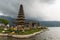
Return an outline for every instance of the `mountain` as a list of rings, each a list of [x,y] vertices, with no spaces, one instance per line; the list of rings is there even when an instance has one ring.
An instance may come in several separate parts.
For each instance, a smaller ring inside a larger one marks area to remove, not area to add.
[[[0,16],[0,20],[1,18],[4,19],[5,19],[9,21],[9,23],[11,26],[14,25],[15,19],[9,16]]]
[[[35,22],[36,22],[40,24],[42,26],[53,27],[54,26],[58,27],[56,26],[60,26],[60,21],[39,21],[30,19],[26,19],[26,22],[32,22],[30,21]],[[12,26],[16,24],[13,23],[15,22],[15,18],[13,18],[9,16],[0,16],[0,18],[8,20],[10,25]]]
[[[43,26],[52,27],[59,27],[60,25],[60,21],[40,21],[28,19],[26,21],[28,22],[33,21],[39,23],[39,25]]]
[[[60,25],[60,21],[40,21],[40,23],[39,21],[40,25],[50,27],[59,27]]]

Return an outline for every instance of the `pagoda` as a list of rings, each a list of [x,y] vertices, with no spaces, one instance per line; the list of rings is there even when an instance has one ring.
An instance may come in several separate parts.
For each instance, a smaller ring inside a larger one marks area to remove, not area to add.
[[[25,24],[25,19],[24,14],[23,5],[21,3],[18,14],[16,21],[16,25],[19,26],[17,25],[24,26]]]

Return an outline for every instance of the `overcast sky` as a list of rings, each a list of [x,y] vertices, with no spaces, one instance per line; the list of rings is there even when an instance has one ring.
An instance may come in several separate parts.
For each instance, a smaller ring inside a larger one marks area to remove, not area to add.
[[[21,4],[23,4],[25,16],[26,18],[35,19],[41,21],[60,21],[60,0],[21,0],[23,1],[19,0],[0,0],[0,15],[9,16],[10,16],[14,18],[16,18],[18,13],[20,3]]]

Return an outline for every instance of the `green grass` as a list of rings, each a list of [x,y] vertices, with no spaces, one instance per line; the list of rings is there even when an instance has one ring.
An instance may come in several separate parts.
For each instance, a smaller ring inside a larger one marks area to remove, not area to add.
[[[26,30],[25,32],[20,31],[16,33],[18,34],[21,35],[26,35],[31,34],[42,30],[40,29],[34,29],[30,30]]]
[[[21,32],[23,31],[21,30],[16,31],[16,34],[19,35],[26,35],[31,34],[42,30],[40,29],[33,29],[29,30],[25,30],[25,32]],[[6,30],[5,33],[10,33],[14,30]],[[1,31],[4,29],[1,29],[0,32],[1,34],[2,32]]]
[[[4,28],[0,28],[0,33],[2,33],[3,29]]]
[[[38,29],[37,27],[37,29],[25,30],[25,32],[22,32],[22,30],[15,31],[17,32],[14,34],[21,35],[26,35],[30,34],[41,31],[42,30],[44,29]],[[10,33],[14,31],[15,30],[6,30],[5,33]],[[2,33],[3,29],[4,28],[0,28],[0,33]]]

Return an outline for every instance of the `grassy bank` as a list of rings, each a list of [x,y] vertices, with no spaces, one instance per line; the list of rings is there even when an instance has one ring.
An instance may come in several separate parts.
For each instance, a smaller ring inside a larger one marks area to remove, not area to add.
[[[35,28],[37,29],[25,30],[24,29],[24,33],[22,30],[15,30],[17,31],[13,30],[5,30],[4,34],[5,33],[6,34],[11,33],[12,34],[23,35],[34,34],[32,33],[38,32],[42,30],[44,30],[44,27],[43,29],[39,28]],[[2,33],[3,29],[4,28],[0,28],[0,33]]]
[[[22,35],[26,35],[31,34],[42,30],[40,29],[30,29],[32,30],[27,30],[24,32],[21,31],[17,32],[17,34]]]

